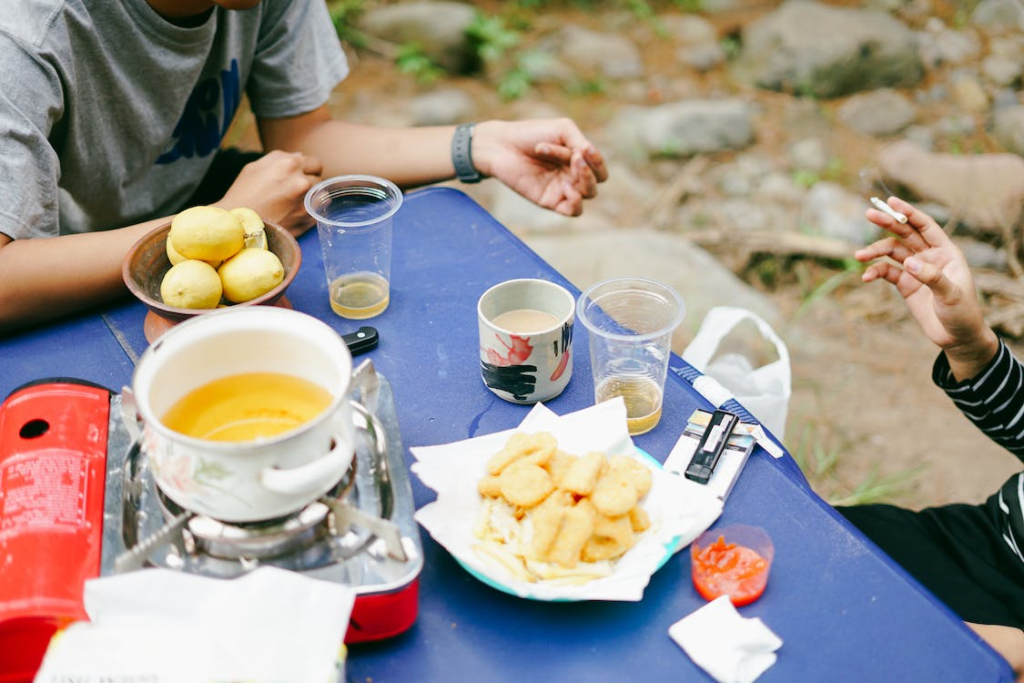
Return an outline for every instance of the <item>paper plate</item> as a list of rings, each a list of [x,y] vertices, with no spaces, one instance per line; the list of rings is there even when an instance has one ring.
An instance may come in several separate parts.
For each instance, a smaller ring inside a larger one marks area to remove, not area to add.
[[[549,602],[566,602],[587,601],[591,598],[563,597],[549,598],[533,595],[523,595],[493,577],[483,573],[464,563],[457,557],[453,556],[456,562],[472,576],[481,582],[495,589],[508,594],[526,599]],[[682,537],[678,534],[665,545],[665,552],[652,573],[660,569],[679,549],[679,544]],[[663,469],[662,464],[640,448],[636,448],[637,453],[655,469]]]

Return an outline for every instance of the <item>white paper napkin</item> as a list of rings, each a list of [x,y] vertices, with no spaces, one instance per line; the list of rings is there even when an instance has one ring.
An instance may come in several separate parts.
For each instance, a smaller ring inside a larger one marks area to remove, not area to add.
[[[248,681],[256,683],[287,680],[329,683],[338,680],[338,662],[355,597],[352,588],[272,567],[263,567],[233,580],[214,579],[162,569],[150,569],[87,581],[83,601],[91,621],[75,623],[51,641],[35,683],[77,680],[135,680],[159,683],[190,681]]]
[[[536,404],[518,428],[443,445],[410,448],[417,461],[410,469],[429,487],[438,493],[437,500],[421,508],[415,516],[418,522],[463,565],[519,596],[542,600],[586,600],[639,601],[651,576],[670,554],[687,545],[714,522],[721,513],[722,503],[702,487],[678,475],[664,471],[639,453],[628,434],[625,405],[620,397],[577,412],[559,416],[541,404]],[[552,433],[564,451],[579,454],[597,450],[610,455],[626,455],[652,466],[652,487],[642,503],[652,522],[652,527],[640,536],[636,545],[618,560],[612,575],[580,585],[558,585],[543,581],[532,583],[514,578],[509,572],[482,558],[473,550],[473,528],[482,502],[476,485],[485,472],[488,459],[501,449],[514,431]]]
[[[756,679],[776,661],[775,651],[781,647],[782,641],[758,618],[742,618],[727,596],[722,595],[669,627],[669,635],[686,653],[692,660],[720,683],[750,683]]]

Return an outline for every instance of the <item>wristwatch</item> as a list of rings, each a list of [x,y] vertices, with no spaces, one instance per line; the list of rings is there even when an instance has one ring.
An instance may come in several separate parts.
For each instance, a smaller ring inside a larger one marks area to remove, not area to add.
[[[457,178],[463,183],[478,183],[483,177],[475,168],[472,161],[472,140],[476,123],[468,123],[457,126],[451,142],[451,156]]]

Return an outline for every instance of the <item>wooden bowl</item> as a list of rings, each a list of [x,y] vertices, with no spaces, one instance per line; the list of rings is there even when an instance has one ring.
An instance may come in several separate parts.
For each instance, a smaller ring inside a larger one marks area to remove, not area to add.
[[[171,267],[166,251],[166,241],[170,228],[170,222],[154,229],[135,243],[127,254],[122,266],[122,277],[129,290],[150,309],[151,313],[166,321],[165,327],[216,309],[187,309],[166,305],[161,298],[160,287],[164,276]],[[280,225],[265,221],[265,229],[269,250],[276,254],[283,265],[285,274],[283,281],[270,291],[247,302],[228,305],[237,306],[262,305],[278,305],[288,287],[294,279],[301,263],[301,251],[295,238]],[[147,327],[151,324],[147,318]]]

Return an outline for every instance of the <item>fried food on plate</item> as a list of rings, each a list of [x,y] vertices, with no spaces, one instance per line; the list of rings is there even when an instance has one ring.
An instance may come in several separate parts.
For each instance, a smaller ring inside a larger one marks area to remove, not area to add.
[[[578,584],[609,575],[614,569],[613,563],[636,544],[637,536],[651,527],[649,516],[639,503],[651,489],[651,472],[645,464],[626,456],[608,457],[599,451],[577,456],[559,449],[553,435],[544,432],[535,434],[516,433],[487,463],[487,473],[478,482],[478,490],[483,499],[474,532],[476,539],[475,549],[508,570],[517,579],[531,581],[539,580]]]
[[[509,440],[504,448],[493,456],[488,463],[488,472],[492,475],[500,475],[504,469],[513,463],[521,459],[539,466],[545,466],[555,452],[557,444],[553,436],[545,432],[534,434],[520,433],[516,432]]]

